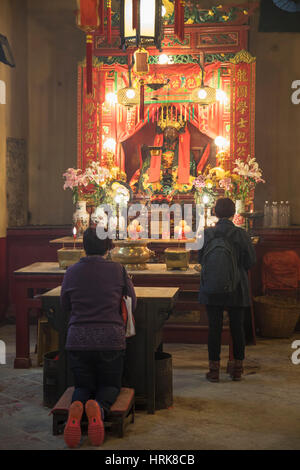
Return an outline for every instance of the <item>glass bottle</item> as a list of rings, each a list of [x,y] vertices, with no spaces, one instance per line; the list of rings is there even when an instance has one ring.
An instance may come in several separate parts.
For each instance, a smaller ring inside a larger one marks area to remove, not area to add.
[[[272,217],[271,226],[273,227],[277,227],[278,225],[278,203],[274,201],[272,203]]]
[[[284,201],[280,201],[280,204],[278,208],[278,224],[281,228],[282,225],[282,227],[286,225],[286,213]]]
[[[286,201],[286,226],[290,226],[291,222],[290,211],[291,213],[290,209],[290,205],[289,201]]]
[[[271,224],[271,207],[269,203],[269,201],[265,201],[264,210],[264,219],[263,223],[264,227],[269,227]]]

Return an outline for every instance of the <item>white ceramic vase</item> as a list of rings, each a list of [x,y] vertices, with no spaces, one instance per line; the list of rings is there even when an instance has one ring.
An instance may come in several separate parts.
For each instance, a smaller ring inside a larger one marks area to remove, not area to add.
[[[235,203],[236,208],[235,215],[233,221],[234,224],[239,227],[244,228],[245,226],[245,218],[240,215],[240,214],[245,212],[245,201],[241,199],[240,200],[236,200]]]
[[[76,209],[73,215],[73,223],[77,230],[77,236],[79,236],[83,235],[84,231],[89,227],[90,223],[90,216],[86,209],[86,201],[78,201],[76,205]]]

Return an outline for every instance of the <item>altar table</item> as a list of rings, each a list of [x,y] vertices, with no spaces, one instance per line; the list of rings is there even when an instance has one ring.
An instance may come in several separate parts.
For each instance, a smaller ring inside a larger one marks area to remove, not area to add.
[[[31,367],[29,344],[29,315],[30,309],[35,308],[41,310],[42,306],[40,294],[61,285],[65,271],[55,262],[38,262],[14,271],[14,277],[13,296],[15,300],[16,310],[16,357],[14,363],[14,368],[27,368]],[[139,271],[127,271],[132,275],[134,285],[138,287],[161,287],[173,287],[181,289],[174,308],[178,311],[199,310],[204,308],[198,302],[197,298],[199,287],[200,275],[191,264],[187,271],[167,271],[165,264],[149,264],[147,270]],[[208,330],[207,325],[203,326],[194,323],[192,324],[168,324],[167,334],[164,333],[164,342],[187,342],[207,344]],[[230,345],[230,358],[232,355],[230,334],[228,328],[223,328],[222,343]],[[192,334],[192,342],[187,338]]]

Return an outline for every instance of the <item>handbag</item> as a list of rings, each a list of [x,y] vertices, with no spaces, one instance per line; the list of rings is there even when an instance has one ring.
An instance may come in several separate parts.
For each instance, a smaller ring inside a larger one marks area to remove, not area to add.
[[[132,298],[128,295],[127,274],[125,269],[123,266],[123,272],[124,284],[122,296],[121,301],[121,315],[122,315],[125,327],[125,338],[129,338],[136,335],[135,324],[135,322],[132,310]]]

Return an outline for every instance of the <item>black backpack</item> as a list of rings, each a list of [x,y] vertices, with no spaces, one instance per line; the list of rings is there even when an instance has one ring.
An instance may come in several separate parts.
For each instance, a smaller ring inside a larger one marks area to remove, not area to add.
[[[235,227],[226,234],[219,231],[216,231],[213,238],[208,242],[202,258],[201,283],[203,292],[209,295],[216,294],[229,294],[235,292],[240,280],[240,274],[238,266],[236,252],[232,242],[230,240],[231,235],[236,231]]]

